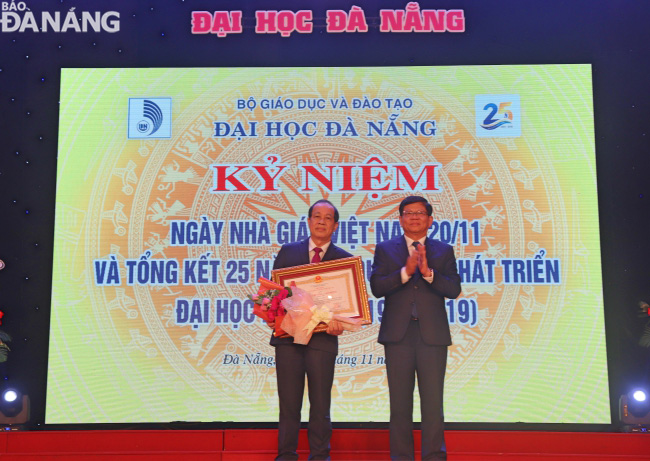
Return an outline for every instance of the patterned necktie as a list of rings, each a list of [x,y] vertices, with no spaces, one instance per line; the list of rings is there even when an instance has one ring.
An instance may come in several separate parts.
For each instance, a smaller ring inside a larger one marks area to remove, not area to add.
[[[319,247],[316,247],[312,250],[314,251],[314,255],[311,261],[312,263],[316,263],[321,262],[321,259],[320,254],[322,251],[323,250]]]

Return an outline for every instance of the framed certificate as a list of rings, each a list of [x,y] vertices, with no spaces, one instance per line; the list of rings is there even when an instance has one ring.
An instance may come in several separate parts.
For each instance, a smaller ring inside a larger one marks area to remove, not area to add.
[[[334,313],[342,316],[362,319],[364,325],[371,323],[365,279],[361,257],[353,257],[278,269],[272,271],[272,277],[273,281],[283,286],[289,286],[292,282],[310,294],[316,305],[327,305],[333,309]],[[317,332],[326,330],[327,325],[321,324],[313,331]]]

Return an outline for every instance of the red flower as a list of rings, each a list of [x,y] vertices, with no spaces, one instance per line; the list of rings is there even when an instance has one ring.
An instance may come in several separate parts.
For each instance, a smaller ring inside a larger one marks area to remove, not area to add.
[[[281,314],[284,309],[281,306],[281,301],[288,297],[289,293],[287,289],[283,289],[272,299],[270,311],[271,311],[276,315]]]
[[[285,310],[281,305],[281,301],[291,296],[292,293],[290,288],[281,286],[260,277],[261,286],[256,295],[248,295],[247,297],[255,303],[254,313],[268,322],[274,322],[276,318],[286,314]]]

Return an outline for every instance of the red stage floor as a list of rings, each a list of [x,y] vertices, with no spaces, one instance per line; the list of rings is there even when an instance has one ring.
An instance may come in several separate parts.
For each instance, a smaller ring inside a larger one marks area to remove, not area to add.
[[[17,431],[0,433],[0,457],[3,461],[50,460],[106,460],[131,461],[156,460],[239,461],[269,460],[274,458],[277,430],[165,430],[38,431],[26,432]],[[468,431],[446,431],[449,461],[483,461],[500,460],[515,461],[542,460],[565,461],[608,460],[631,461],[650,460],[650,434],[542,432]],[[384,430],[335,429],[332,440],[332,460],[388,460],[388,432]],[[307,459],[306,431],[302,431],[300,443],[300,459]],[[420,435],[416,431],[416,444]]]

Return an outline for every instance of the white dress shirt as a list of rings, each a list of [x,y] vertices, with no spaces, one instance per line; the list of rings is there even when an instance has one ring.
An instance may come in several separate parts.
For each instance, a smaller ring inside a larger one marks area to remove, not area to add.
[[[314,248],[318,247],[322,249],[321,253],[320,254],[321,262],[328,248],[331,243],[331,241],[327,242],[327,243],[321,246],[316,245],[310,237],[309,242],[309,260],[310,264],[313,258],[316,253],[314,250]]]

